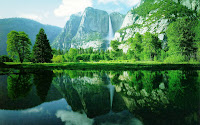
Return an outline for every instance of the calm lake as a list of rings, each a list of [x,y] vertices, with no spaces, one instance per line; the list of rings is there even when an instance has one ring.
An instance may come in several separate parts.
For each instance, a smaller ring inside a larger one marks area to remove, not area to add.
[[[0,125],[199,125],[200,117],[200,70],[172,70],[152,71],[148,70],[126,71],[109,71],[95,70],[93,71],[69,70],[12,70],[7,71],[2,71],[0,75]]]

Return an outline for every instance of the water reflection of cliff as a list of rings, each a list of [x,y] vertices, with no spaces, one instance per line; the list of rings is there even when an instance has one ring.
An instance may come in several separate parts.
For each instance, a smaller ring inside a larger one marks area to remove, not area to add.
[[[199,72],[195,71],[180,71],[137,71],[115,72],[95,72],[69,71],[54,71],[57,77],[53,80],[53,84],[64,94],[65,98],[70,106],[71,106],[73,111],[79,112],[84,111],[88,117],[93,118],[102,115],[108,114],[111,110],[114,112],[120,112],[127,109],[144,122],[144,124],[198,124],[199,120],[199,93],[200,95],[199,87],[200,85]],[[111,82],[115,86],[115,91],[113,101],[113,106],[114,107],[110,108],[110,98],[109,90],[106,86]]]
[[[83,114],[82,117],[88,117],[89,121],[95,124],[100,123],[104,123],[108,118],[113,119],[126,119],[122,117],[124,112],[127,117],[131,118],[126,120],[132,122],[134,116],[141,120],[145,124],[170,124],[174,125],[179,124],[190,124],[194,125],[199,123],[200,87],[200,72],[192,70],[178,70],[156,71],[147,71],[143,70],[135,71],[124,71],[120,72],[104,71],[80,71],[58,70],[51,71],[47,70],[29,71],[20,70],[7,75],[1,76],[0,108],[10,110],[31,108],[46,102],[64,98],[70,106],[73,112],[61,111],[57,113],[57,117],[66,116],[76,114]],[[108,87],[112,84],[114,87],[113,96],[110,88]],[[108,123],[114,123],[118,120],[113,120]]]

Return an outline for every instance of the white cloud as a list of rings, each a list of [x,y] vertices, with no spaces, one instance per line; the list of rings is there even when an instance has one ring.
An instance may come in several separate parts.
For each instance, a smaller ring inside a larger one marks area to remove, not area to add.
[[[50,14],[50,12],[46,11],[48,12],[46,12],[42,15],[46,18],[48,18]]]
[[[20,16],[18,17],[25,18],[26,18],[34,20],[41,21],[43,17],[35,14],[20,14]]]
[[[57,8],[54,10],[55,17],[56,16],[62,17],[66,16],[69,17],[71,15],[79,12],[84,11],[84,9],[88,7],[92,7],[92,0],[62,0],[62,4]]]
[[[41,106],[40,108],[36,108],[28,109],[24,111],[21,112],[23,113],[36,113],[44,111],[43,110],[43,108]]]
[[[120,7],[116,9],[111,9],[107,10],[108,13],[117,12],[123,11],[123,8]]]
[[[48,12],[43,12],[39,14],[29,13],[23,13],[19,14],[19,17],[24,18],[26,18],[41,22],[42,20],[43,22],[43,20],[48,18],[50,14],[50,12],[46,11]]]
[[[133,6],[139,3],[141,0],[98,0],[98,3],[103,3],[104,4],[111,3],[111,2],[116,4],[117,5],[124,4],[131,7],[132,6]]]
[[[92,125],[94,121],[95,120],[91,119],[87,118],[87,116],[84,112],[84,114],[81,114],[77,112],[68,111],[62,110],[58,110],[56,114],[57,118],[60,118],[64,123],[65,121],[65,125]]]

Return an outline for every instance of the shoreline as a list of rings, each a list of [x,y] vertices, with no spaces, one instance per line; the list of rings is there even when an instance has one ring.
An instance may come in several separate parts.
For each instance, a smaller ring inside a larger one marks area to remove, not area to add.
[[[145,62],[127,63],[111,63],[93,62],[84,62],[78,63],[70,62],[68,63],[21,63],[4,63],[7,65],[0,66],[0,68],[4,68],[25,69],[57,69],[76,70],[200,70],[200,63],[174,63],[174,64],[159,62]]]

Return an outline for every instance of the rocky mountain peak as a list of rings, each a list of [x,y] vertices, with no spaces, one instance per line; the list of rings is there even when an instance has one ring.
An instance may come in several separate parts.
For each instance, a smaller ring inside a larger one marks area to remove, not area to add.
[[[72,15],[68,21],[67,22],[63,30],[63,31],[57,38],[54,42],[53,47],[57,48],[58,49],[80,48],[87,48],[92,47],[96,49],[104,48],[105,40],[109,32],[109,16],[110,16],[112,23],[113,31],[115,32],[120,29],[121,26],[125,16],[119,13],[111,13],[110,15],[105,11],[97,9],[91,8],[93,7],[89,7],[85,9],[85,10],[81,15],[79,14]]]

